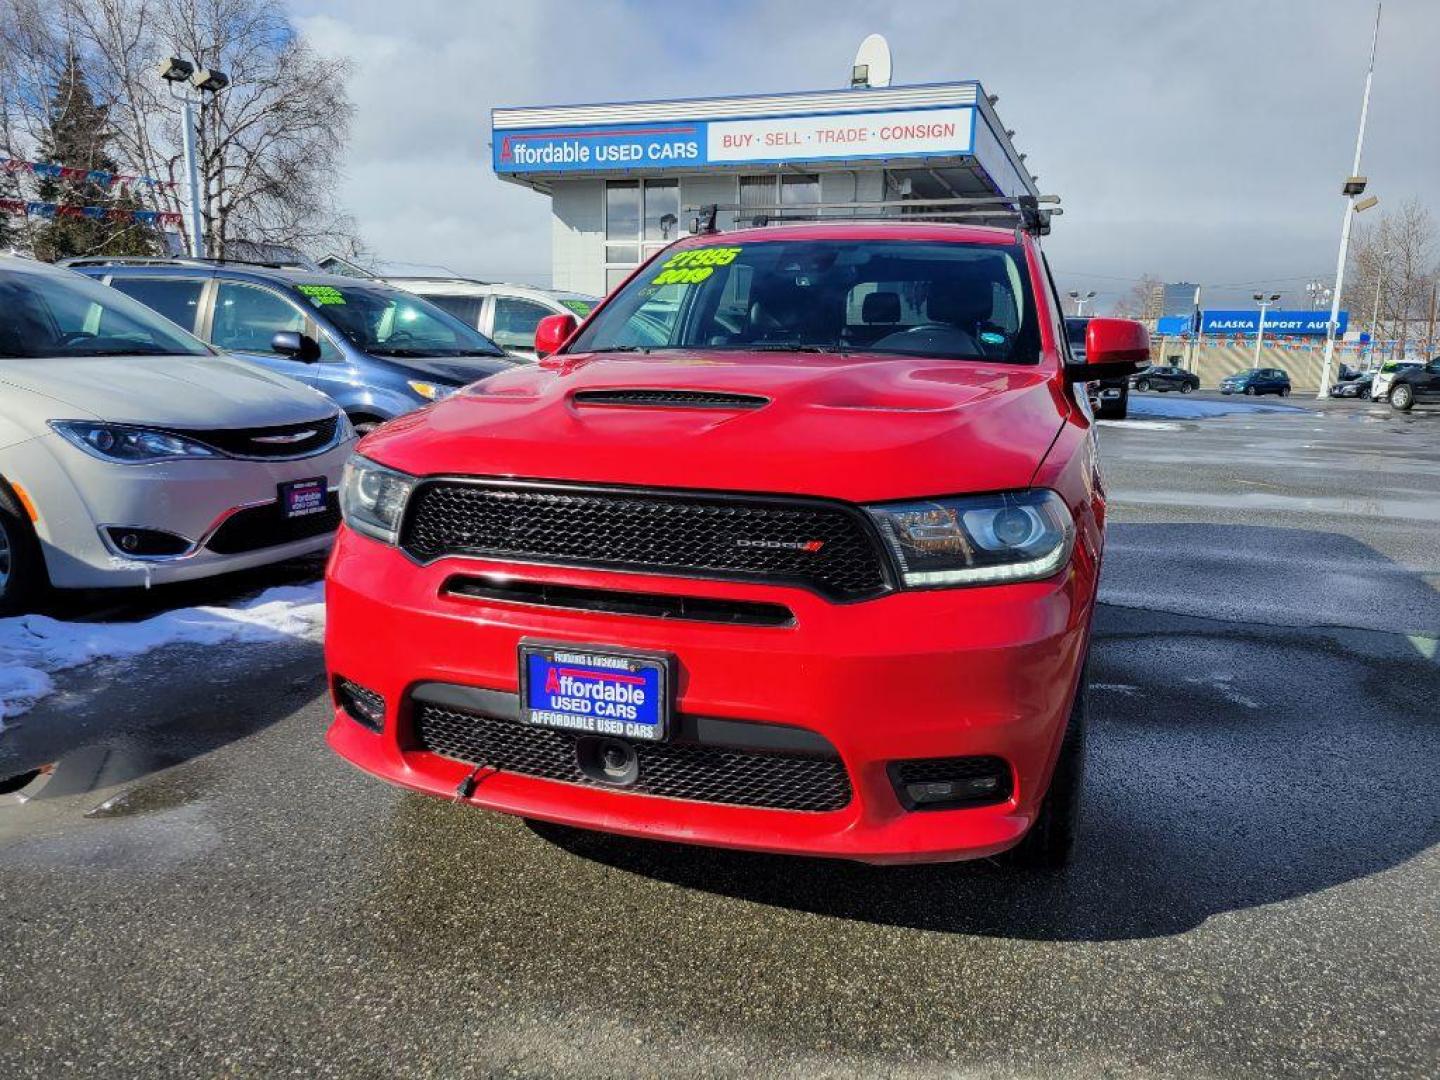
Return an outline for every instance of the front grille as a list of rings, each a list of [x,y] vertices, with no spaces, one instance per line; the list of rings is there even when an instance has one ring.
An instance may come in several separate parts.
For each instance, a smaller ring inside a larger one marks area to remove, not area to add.
[[[646,617],[757,626],[786,627],[794,624],[794,614],[784,605],[760,602],[568,586],[539,582],[513,581],[495,577],[455,576],[446,581],[441,591],[446,594],[482,600]]]
[[[573,396],[574,402],[578,405],[626,406],[745,410],[761,408],[770,400],[762,396],[739,393],[658,389],[597,389],[577,391]]]
[[[281,545],[333,532],[337,529],[340,522],[338,495],[332,492],[327,497],[325,511],[287,520],[277,503],[243,509],[230,516],[216,531],[205,546],[217,554],[238,554]]]
[[[821,812],[841,809],[851,801],[851,787],[843,765],[839,759],[685,743],[637,743],[638,776],[633,784],[621,788],[592,779],[580,768],[577,747],[587,736],[527,725],[515,720],[480,715],[424,702],[415,702],[412,723],[413,746],[472,765],[487,765],[504,772],[612,790],[693,801],[799,811]]]
[[[311,422],[268,427],[237,429],[176,429],[175,433],[183,435],[232,456],[269,459],[282,459],[302,457],[329,447],[335,440],[339,414]]]
[[[439,480],[422,483],[412,498],[400,545],[421,562],[456,554],[512,558],[522,561],[791,583],[810,588],[833,599],[852,600],[877,595],[887,588],[884,565],[875,539],[857,511],[813,500],[575,487],[539,483]]]

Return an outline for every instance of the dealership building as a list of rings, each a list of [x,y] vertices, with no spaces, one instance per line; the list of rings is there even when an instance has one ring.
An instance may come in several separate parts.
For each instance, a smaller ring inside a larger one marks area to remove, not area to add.
[[[918,201],[993,196],[1038,196],[1035,181],[995,112],[995,101],[976,81],[767,95],[604,104],[501,108],[492,112],[492,163],[497,176],[550,197],[552,212],[552,275],[555,288],[602,295],[658,249],[691,230],[696,208],[711,204],[742,208],[722,213],[721,227],[777,215],[805,217],[805,206],[818,204],[815,214],[856,212],[832,208],[835,203],[883,203],[876,215],[924,212]]]

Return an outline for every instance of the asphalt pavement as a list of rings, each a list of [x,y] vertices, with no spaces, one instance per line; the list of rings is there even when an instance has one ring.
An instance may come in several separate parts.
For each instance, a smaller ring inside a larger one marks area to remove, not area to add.
[[[0,775],[43,760],[59,760],[24,801],[0,796],[0,1075],[606,1076],[1419,1077],[1440,1073],[1440,706],[1440,409],[1404,417],[1378,405],[1290,401],[1279,411],[1177,419],[1173,401],[1143,396],[1134,420],[1101,427],[1112,514],[1095,649],[1087,801],[1074,867],[1053,875],[983,863],[899,869],[749,855],[627,840],[537,825],[399,791],[356,771],[326,750],[319,645],[303,641],[222,650],[187,647],[81,670],[0,737]]]

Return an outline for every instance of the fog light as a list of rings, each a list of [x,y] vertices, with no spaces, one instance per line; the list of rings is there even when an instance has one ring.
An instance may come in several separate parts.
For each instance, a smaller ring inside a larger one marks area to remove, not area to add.
[[[386,704],[382,695],[361,685],[342,678],[337,678],[335,682],[335,698],[341,709],[353,720],[370,730],[378,733],[383,730]]]
[[[920,759],[892,763],[887,769],[899,801],[908,810],[950,809],[998,803],[1009,799],[1013,788],[1010,767],[1001,758],[990,756]]]
[[[190,541],[179,535],[161,530],[125,527],[109,527],[106,532],[111,544],[123,554],[139,557],[165,557],[182,555],[191,548]]]

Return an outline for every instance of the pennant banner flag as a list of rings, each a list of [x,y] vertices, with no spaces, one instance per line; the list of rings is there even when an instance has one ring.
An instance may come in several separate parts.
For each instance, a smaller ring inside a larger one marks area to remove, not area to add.
[[[27,173],[42,177],[89,183],[108,189],[113,187],[173,189],[176,182],[136,175],[97,170],[89,170],[46,163],[0,157],[0,171],[10,174]]]
[[[158,226],[180,227],[182,219],[180,213],[91,206],[74,206],[10,198],[0,198],[0,213],[46,219],[81,217],[97,221],[130,222],[153,227]]]

